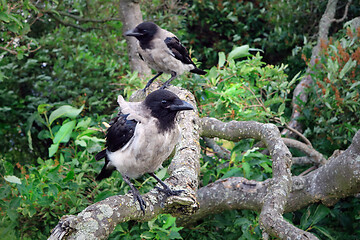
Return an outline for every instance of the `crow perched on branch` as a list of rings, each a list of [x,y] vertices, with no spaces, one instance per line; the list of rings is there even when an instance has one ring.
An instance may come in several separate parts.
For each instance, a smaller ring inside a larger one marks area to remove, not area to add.
[[[154,77],[150,79],[143,90],[145,91],[158,76],[165,72],[171,74],[171,78],[163,84],[162,89],[168,86],[172,80],[174,80],[177,76],[189,71],[201,75],[207,74],[206,72],[198,68],[191,59],[186,48],[182,45],[177,37],[172,33],[161,28],[154,23],[150,22],[143,22],[134,29],[125,32],[125,36],[133,36],[139,40],[140,46],[138,50],[140,58],[146,62],[148,66],[158,72]]]
[[[179,195],[182,191],[173,191],[162,181],[154,174],[171,153],[179,140],[180,134],[178,126],[175,121],[176,114],[180,111],[193,109],[192,105],[182,100],[175,94],[169,91],[160,89],[149,94],[143,102],[126,102],[120,94],[118,97],[118,102],[121,110],[117,117],[107,131],[106,138],[106,148],[94,156],[98,160],[105,158],[105,164],[96,179],[99,180],[110,177],[113,171],[116,170],[120,172],[124,180],[130,187],[135,200],[139,202],[141,209],[145,215],[145,203],[138,191],[132,184],[130,180],[141,176],[148,173],[156,179],[164,188],[156,188],[169,196],[174,195]]]

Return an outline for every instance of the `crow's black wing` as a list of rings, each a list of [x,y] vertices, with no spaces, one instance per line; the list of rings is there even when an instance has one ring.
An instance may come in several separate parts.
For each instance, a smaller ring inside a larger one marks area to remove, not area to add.
[[[111,127],[108,129],[106,137],[107,139],[106,146],[109,151],[114,152],[120,149],[127,144],[129,140],[133,137],[135,129],[137,122],[134,120],[128,120],[127,117],[129,114],[126,115],[119,113],[117,117],[111,120]],[[107,156],[106,149],[105,149],[96,154],[95,159],[98,160],[105,158],[105,163],[101,171],[97,177],[96,176],[96,180],[101,180],[110,177],[112,173],[115,169],[115,167],[109,164],[109,160]]]
[[[120,149],[127,144],[129,140],[133,137],[137,123],[137,121],[133,120],[128,120],[127,118],[129,114],[123,115],[125,114],[120,114],[114,121],[110,128],[108,130],[106,136],[106,146],[109,151],[114,152]]]
[[[176,59],[177,59],[186,64],[193,64],[195,67],[195,65],[191,59],[187,50],[180,42],[178,38],[174,37],[167,37],[164,41],[167,46],[174,55]]]

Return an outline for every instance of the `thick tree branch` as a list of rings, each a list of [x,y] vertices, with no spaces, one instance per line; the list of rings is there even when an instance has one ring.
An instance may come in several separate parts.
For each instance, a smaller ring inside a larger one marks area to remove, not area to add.
[[[284,211],[289,212],[301,209],[313,203],[318,202],[328,205],[333,205],[341,198],[352,196],[360,191],[360,129],[354,137],[352,143],[347,150],[339,154],[330,157],[326,164],[305,176],[292,177],[292,189],[288,196]],[[276,179],[269,179],[263,182],[258,182],[239,177],[230,178],[219,180],[204,187],[197,191],[197,198],[200,204],[200,208],[193,216],[179,219],[179,223],[186,225],[190,225],[207,215],[233,209],[248,209],[259,211],[263,210],[263,203],[269,191],[273,191],[271,187]],[[201,119],[202,131],[201,135],[215,137],[223,138],[234,141],[244,137],[249,137],[249,132],[253,128],[248,125],[262,125],[254,122],[233,122],[226,124],[214,119]],[[279,225],[284,228],[286,235],[278,235],[283,239],[314,239],[313,235],[295,229],[290,225],[282,220]],[[237,129],[236,124],[241,125],[243,130]],[[256,138],[256,133],[252,135]],[[287,232],[286,229],[292,229]],[[278,218],[281,216],[274,216]],[[275,220],[265,219],[271,221]]]
[[[198,187],[199,161],[200,156],[199,133],[199,128],[197,110],[193,111],[187,111],[179,114],[177,120],[181,129],[181,140],[176,147],[175,155],[168,168],[170,177],[164,181],[174,190],[185,190],[180,196],[172,196],[166,199],[165,195],[159,192],[155,189],[142,196],[146,203],[145,216],[140,210],[138,203],[133,201],[132,194],[113,196],[89,206],[76,216],[64,216],[53,230],[49,239],[62,239],[65,235],[67,239],[75,239],[79,238],[86,239],[106,239],[107,237],[119,223],[131,220],[142,221],[148,221],[155,217],[161,213],[170,213],[176,216],[193,214],[199,207],[196,197],[196,191]],[[174,92],[181,98],[191,103],[196,106],[194,97],[188,91],[173,87],[167,88]],[[143,92],[140,90],[134,94],[139,95],[143,97]]]
[[[264,231],[269,234],[285,240],[288,236],[304,236],[298,239],[317,239],[313,235],[295,227],[284,220],[282,216],[291,187],[291,174],[290,170],[291,164],[291,154],[281,138],[280,133],[276,126],[272,124],[264,124],[256,122],[240,122],[232,121],[228,123],[224,123],[214,118],[203,118],[200,122],[202,131],[201,132],[201,136],[206,137],[217,137],[228,140],[235,141],[246,138],[253,138],[262,141],[269,150],[273,161],[273,177],[268,187],[268,190],[262,199],[260,219],[260,224]]]
[[[289,212],[295,211],[303,208],[313,203],[320,202],[329,206],[334,205],[339,199],[354,195],[360,191],[360,129],[354,137],[352,143],[347,150],[334,157],[329,159],[327,163],[309,174],[302,177],[296,176],[292,177],[292,189],[289,195],[284,211]],[[210,214],[221,212],[225,210],[240,209],[248,209],[256,211],[261,211],[263,201],[273,180],[272,178],[262,182],[250,180],[240,177],[231,177],[233,178],[222,179],[201,188],[197,192],[197,198],[201,207],[195,214],[190,217],[185,217],[178,220],[184,225],[190,225]]]

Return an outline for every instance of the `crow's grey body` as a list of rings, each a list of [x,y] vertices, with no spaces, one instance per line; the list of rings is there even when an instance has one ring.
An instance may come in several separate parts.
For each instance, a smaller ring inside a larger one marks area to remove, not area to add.
[[[125,33],[126,36],[131,36],[136,37],[139,41],[138,51],[140,58],[146,62],[148,66],[158,72],[156,76],[149,80],[144,90],[159,76],[163,73],[167,73],[171,74],[171,78],[165,82],[162,88],[166,87],[177,76],[182,74],[185,72],[190,72],[202,75],[206,74],[206,72],[198,68],[191,59],[186,48],[182,45],[177,37],[172,33],[163,29],[151,22],[143,22],[134,29],[130,30]]]
[[[106,150],[110,165],[116,168],[122,175],[126,175],[130,178],[137,178],[147,173],[151,173],[160,168],[163,161],[170,155],[179,139],[179,130],[177,124],[171,129],[162,131],[158,128],[159,124],[159,120],[151,116],[151,112],[144,104],[144,102],[134,103],[125,101],[122,96],[118,96],[118,101],[122,114],[128,115],[126,120],[134,120],[137,122],[133,137],[130,140],[127,144],[120,149],[114,152]]]
[[[164,188],[157,188],[168,195],[177,195],[182,191],[172,191],[167,185],[154,175],[154,171],[158,169],[171,153],[179,140],[180,133],[179,128],[175,121],[175,118],[178,111],[194,109],[189,103],[179,99],[174,93],[164,90],[157,90],[147,96],[143,102],[126,102],[121,95],[118,98],[118,103],[120,107],[120,112],[107,131],[106,138],[106,148],[100,152],[95,156],[96,160],[105,159],[105,163],[96,180],[100,180],[111,176],[112,172],[116,170],[120,172],[124,180],[130,187],[135,199],[139,202],[141,210],[145,213],[145,204],[138,191],[130,182],[130,178],[137,178],[147,173],[154,177]]]
[[[165,39],[170,38],[175,38],[177,39],[175,35],[163,29],[159,28],[153,39],[150,44],[149,48],[142,48],[141,45],[138,48],[138,52],[140,55],[149,66],[151,68],[159,72],[169,73],[170,74],[174,72],[178,75],[184,74],[182,73],[187,72],[195,69],[196,67],[193,62],[185,63],[175,57],[175,55],[167,45],[165,42]]]

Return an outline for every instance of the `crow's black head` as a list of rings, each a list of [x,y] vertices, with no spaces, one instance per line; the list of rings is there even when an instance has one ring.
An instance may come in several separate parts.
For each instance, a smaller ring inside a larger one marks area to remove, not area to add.
[[[152,40],[154,36],[157,32],[159,28],[155,23],[151,22],[144,22],[140,24],[133,29],[126,32],[125,33],[126,36],[133,36],[137,38],[140,42],[141,45],[148,46],[150,41]]]
[[[175,118],[178,111],[187,110],[191,110],[193,109],[192,105],[182,100],[175,94],[169,91],[160,89],[149,94],[146,98],[144,102],[146,107],[150,109],[152,116],[158,119],[160,123],[160,127],[162,130],[166,130],[173,126],[175,122]]]

